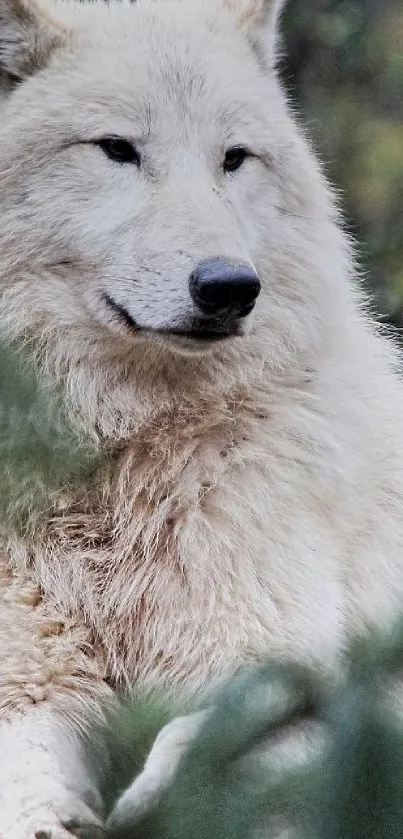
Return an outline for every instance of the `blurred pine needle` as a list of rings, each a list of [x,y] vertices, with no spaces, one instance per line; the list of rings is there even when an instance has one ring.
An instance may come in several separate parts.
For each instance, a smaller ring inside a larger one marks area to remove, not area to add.
[[[356,643],[351,650],[349,677],[337,687],[326,685],[308,671],[292,665],[269,664],[256,671],[234,679],[217,699],[212,713],[181,764],[169,788],[140,822],[127,824],[110,835],[110,839],[265,839],[272,837],[311,839],[400,839],[403,835],[403,726],[388,701],[388,687],[397,679],[403,660],[403,622],[388,638],[377,636]],[[105,735],[110,762],[103,780],[103,788],[108,790],[107,803],[109,811],[123,789],[140,770],[157,731],[177,712],[182,713],[183,709],[165,708],[151,701],[126,706]],[[325,735],[322,748],[303,764],[278,767],[257,758],[259,745],[266,744],[288,725],[293,726],[305,721],[315,724]]]

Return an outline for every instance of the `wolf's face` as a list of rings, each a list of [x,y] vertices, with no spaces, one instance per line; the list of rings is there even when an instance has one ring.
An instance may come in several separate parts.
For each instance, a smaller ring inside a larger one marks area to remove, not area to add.
[[[30,281],[30,310],[25,312],[27,327],[42,309],[64,324],[79,325],[113,339],[158,341],[184,352],[199,351],[254,329],[265,309],[275,306],[284,275],[284,241],[287,253],[296,234],[298,214],[306,213],[306,184],[299,171],[301,151],[271,66],[274,18],[277,10],[274,0],[145,0],[136,3],[86,4],[61,3],[48,13],[20,0],[0,0],[0,66],[2,70],[3,97],[0,134],[1,210],[5,220],[4,249],[13,248],[12,276]]]

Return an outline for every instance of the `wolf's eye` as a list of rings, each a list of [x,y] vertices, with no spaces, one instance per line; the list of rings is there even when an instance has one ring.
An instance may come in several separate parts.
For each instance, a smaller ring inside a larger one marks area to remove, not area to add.
[[[141,159],[140,154],[133,144],[130,141],[116,137],[107,137],[97,141],[97,144],[110,159],[121,164],[128,163],[140,166]]]
[[[240,146],[235,146],[228,149],[225,155],[223,167],[225,172],[233,172],[240,168],[244,162],[247,155],[246,149]]]

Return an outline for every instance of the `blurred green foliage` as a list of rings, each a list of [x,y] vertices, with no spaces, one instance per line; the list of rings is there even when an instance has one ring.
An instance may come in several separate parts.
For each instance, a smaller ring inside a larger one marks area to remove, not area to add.
[[[179,767],[177,774],[166,791],[137,822],[129,819],[106,835],[110,839],[280,839],[309,839],[400,839],[403,834],[403,728],[387,699],[389,686],[401,673],[403,650],[403,626],[402,622],[389,637],[374,636],[351,647],[348,679],[337,685],[326,684],[304,669],[289,665],[270,664],[255,672],[237,676],[224,690],[213,711]],[[104,735],[111,759],[104,780],[109,802],[120,792],[122,774],[117,767],[132,765],[131,754],[142,751],[146,735],[155,732],[159,709],[151,704],[128,708]],[[280,766],[272,762],[267,750],[270,739],[284,733],[286,723],[290,732],[293,726],[312,726],[321,744],[320,748],[311,750],[309,758]],[[161,723],[166,721],[166,712],[161,715]],[[285,825],[294,826],[290,834]]]
[[[343,203],[349,229],[359,242],[359,254],[368,284],[375,296],[379,313],[391,315],[403,307],[403,0],[291,0],[284,14],[284,46],[283,75],[292,96],[308,125],[310,135],[324,162],[329,176],[343,194]]]
[[[60,490],[67,496],[70,486],[88,482],[101,463],[94,441],[84,440],[67,420],[60,395],[38,380],[34,366],[12,348],[0,343],[0,532],[21,531],[37,526],[40,515],[60,499]]]

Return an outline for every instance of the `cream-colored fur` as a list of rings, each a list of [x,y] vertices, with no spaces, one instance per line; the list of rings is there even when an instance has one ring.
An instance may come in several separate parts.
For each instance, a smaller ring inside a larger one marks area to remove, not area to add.
[[[54,839],[66,835],[61,825],[102,816],[95,791],[88,803],[79,768],[62,756],[121,686],[162,689],[203,697],[244,663],[272,656],[303,661],[330,672],[342,664],[346,643],[354,632],[389,624],[403,605],[403,394],[393,345],[380,335],[366,315],[355,282],[352,255],[324,178],[286,103],[274,69],[275,20],[281,5],[273,0],[138,0],[136,4],[55,2],[37,8],[28,0],[0,0],[0,337],[22,342],[48,380],[62,384],[67,409],[75,424],[110,456],[95,488],[66,491],[50,498],[49,514],[29,540],[3,539],[1,562],[0,655],[0,779],[9,810],[0,807],[0,834],[9,839],[33,839],[33,832],[51,823]],[[259,274],[263,290],[241,336],[207,346],[168,334],[193,318],[187,277],[201,259],[220,255],[249,262]],[[143,157],[141,166],[113,163],[94,142],[112,134],[136,141]],[[225,175],[221,164],[227,147],[245,145],[251,153],[237,172]],[[135,332],[106,305],[105,294],[114,299],[142,328]]]

